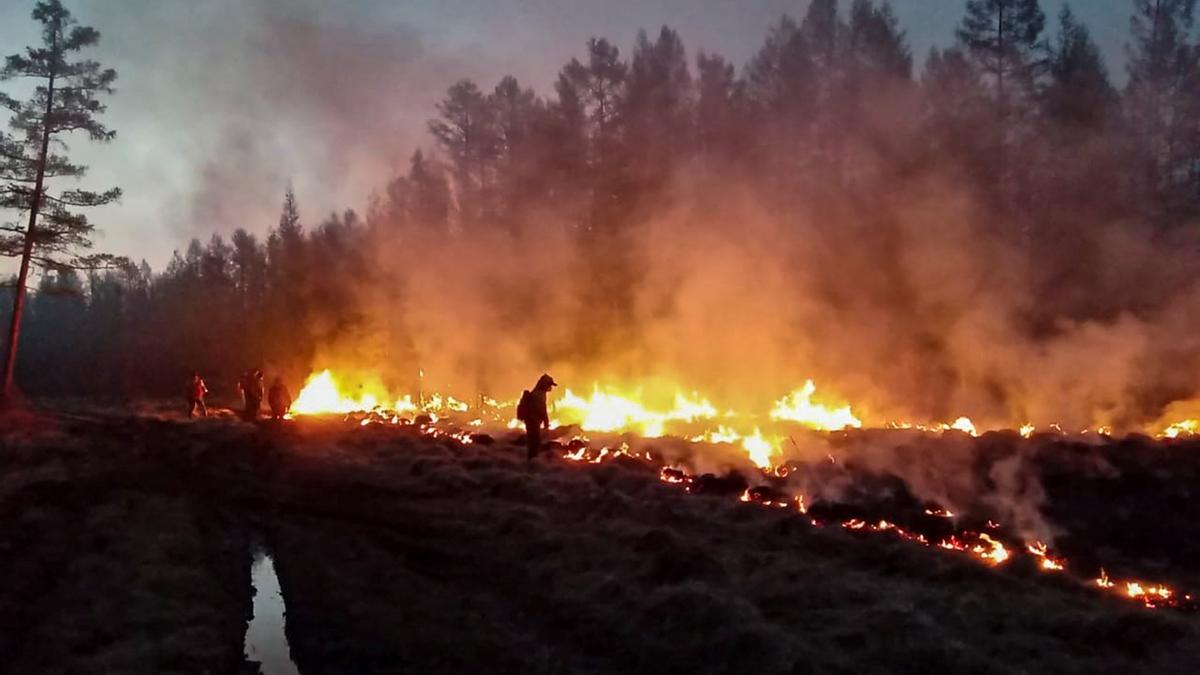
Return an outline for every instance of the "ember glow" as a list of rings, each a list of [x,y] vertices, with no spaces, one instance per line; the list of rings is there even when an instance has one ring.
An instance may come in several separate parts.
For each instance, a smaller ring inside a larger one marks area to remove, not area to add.
[[[779,451],[787,437],[773,430],[791,424],[813,432],[827,433],[863,427],[863,423],[848,404],[830,406],[815,400],[816,386],[810,381],[778,401],[766,416],[720,410],[704,396],[678,392],[663,405],[649,405],[639,389],[624,390],[595,384],[586,398],[567,389],[553,409],[551,428],[572,427],[601,434],[635,434],[650,439],[676,433],[694,443],[728,444],[740,448],[767,480],[780,480],[790,472]],[[341,415],[361,426],[387,425],[413,429],[431,438],[446,438],[465,444],[474,444],[481,428],[510,429],[520,426],[509,420],[516,403],[481,397],[474,407],[449,395],[431,394],[414,402],[411,396],[390,396],[382,387],[365,384],[351,390],[328,369],[311,376],[290,411],[296,416]],[[958,553],[992,567],[1006,566],[1017,556],[1028,556],[1042,572],[1068,574],[1068,561],[1040,541],[1021,541],[1002,536],[1003,526],[989,519],[986,533],[964,529],[947,536],[932,538],[887,519],[870,521],[853,518],[831,524],[849,531],[894,536],[918,545]],[[613,445],[596,445],[585,435],[577,434],[561,444],[560,458],[580,464],[602,464],[622,458],[657,465],[661,482],[692,492],[698,489],[698,479],[680,467],[667,466],[649,450],[634,451],[625,440]],[[1192,606],[1193,598],[1160,583],[1134,579],[1112,579],[1102,569],[1098,578],[1082,580],[1096,588],[1151,608]],[[788,509],[817,527],[827,525],[810,515],[812,503],[808,497],[751,487],[737,495],[740,501],[766,507]],[[961,417],[950,423],[916,424],[895,422],[880,426],[934,433],[964,433],[976,437],[980,432],[969,418]],[[921,515],[933,521],[956,523],[959,515],[937,504],[924,508]],[[1159,436],[1169,438],[1195,433],[1200,425],[1182,422],[1164,427]],[[1026,438],[1034,433],[1033,424],[1023,424],[1018,433]]]
[[[961,535],[954,535],[938,542],[937,546],[944,549],[967,552],[991,565],[998,565],[1007,561],[1011,556],[1011,552],[1001,543],[985,533],[972,533],[968,532]]]
[[[1026,545],[1026,549],[1029,554],[1039,559],[1041,568],[1048,571],[1061,571],[1065,569],[1064,562],[1048,554],[1047,545],[1041,542],[1033,542]]]
[[[960,432],[976,437],[987,431],[1000,431],[1003,427],[981,427],[968,416],[959,416],[950,422],[866,421],[851,405],[818,392],[815,382],[810,380],[777,400],[769,411],[742,410],[719,407],[707,396],[675,386],[621,387],[594,383],[586,396],[567,388],[551,407],[551,427],[574,426],[589,432],[632,433],[648,439],[674,435],[694,442],[727,443],[739,446],[754,465],[767,470],[780,463],[790,427],[812,432],[836,432],[867,427],[939,433]],[[291,415],[345,415],[361,411],[401,418],[418,414],[442,414],[475,412],[474,427],[500,422],[515,430],[521,424],[512,418],[516,401],[501,401],[482,395],[474,407],[451,395],[434,392],[423,396],[390,393],[376,377],[344,378],[327,369],[311,374],[291,408]],[[1200,419],[1163,417],[1143,431],[1159,438],[1173,439],[1200,435]],[[1012,425],[1024,439],[1036,433],[1067,434],[1057,423],[1039,427],[1029,422]],[[1081,429],[1079,434],[1113,435],[1110,426],[1102,425],[1092,429]],[[663,397],[660,392],[668,390],[674,393]]]

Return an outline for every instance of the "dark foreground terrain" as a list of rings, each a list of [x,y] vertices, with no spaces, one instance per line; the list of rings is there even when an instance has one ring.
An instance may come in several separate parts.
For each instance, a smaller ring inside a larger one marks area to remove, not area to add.
[[[1200,620],[1193,613],[1151,609],[1021,565],[988,568],[961,554],[929,549],[885,535],[864,536],[835,527],[815,528],[796,513],[716,496],[695,496],[659,481],[656,469],[625,460],[598,466],[546,460],[529,467],[506,441],[488,447],[427,438],[408,430],[310,422],[279,428],[215,419],[192,422],[144,416],[57,413],[5,424],[0,443],[0,673],[255,673],[242,645],[254,599],[250,572],[256,546],[271,553],[286,602],[286,632],[293,660],[301,673],[754,673],[971,672],[1200,673]],[[1103,539],[1107,554],[1186,582],[1200,526],[1184,527],[1200,510],[1190,491],[1195,474],[1179,476],[1188,488],[1163,489],[1195,462],[1176,445],[1131,485],[1077,480],[1058,462],[1047,509],[1086,534],[1075,542]],[[1147,493],[1171,493],[1166,515],[1145,523],[1155,538],[1112,532],[1140,524],[1136,509]]]

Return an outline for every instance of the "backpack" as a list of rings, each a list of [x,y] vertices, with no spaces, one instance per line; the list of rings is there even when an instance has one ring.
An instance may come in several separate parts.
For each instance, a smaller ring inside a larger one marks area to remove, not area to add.
[[[517,406],[516,415],[517,419],[523,422],[529,421],[533,414],[533,409],[534,403],[532,394],[529,390],[524,390]]]

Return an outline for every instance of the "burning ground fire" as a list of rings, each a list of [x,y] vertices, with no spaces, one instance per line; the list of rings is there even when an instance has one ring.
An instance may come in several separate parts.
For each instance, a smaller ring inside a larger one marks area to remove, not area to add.
[[[584,431],[634,433],[649,439],[670,435],[700,441],[740,445],[758,467],[769,470],[788,436],[772,429],[798,428],[825,433],[869,427],[934,433],[959,432],[978,437],[986,432],[1014,428],[1026,439],[1037,433],[1067,435],[1058,423],[1039,427],[1027,422],[1009,427],[981,427],[964,415],[949,422],[919,422],[873,419],[869,425],[845,402],[833,403],[818,397],[815,383],[810,380],[778,400],[765,415],[717,408],[707,397],[677,390],[671,403],[655,406],[647,403],[641,389],[622,389],[594,384],[589,395],[581,395],[568,388],[553,406],[551,427],[575,425]],[[473,406],[454,397],[442,394],[390,396],[381,383],[369,381],[359,385],[353,395],[328,369],[310,376],[292,406],[292,415],[347,414],[366,411],[401,418],[422,414],[437,415],[468,412]],[[481,422],[503,422],[512,429],[520,425],[511,416],[517,402],[483,398],[473,407]],[[1200,435],[1200,419],[1159,420],[1144,430],[1148,435],[1168,439]],[[1080,435],[1112,436],[1112,428],[1105,424],[1079,431]]]
[[[816,386],[811,380],[778,401],[765,417],[721,410],[700,394],[676,393],[669,407],[645,404],[639,390],[625,391],[594,385],[586,397],[567,389],[552,410],[551,428],[575,427],[585,432],[637,434],[645,438],[678,437],[691,441],[737,445],[765,477],[785,477],[790,469],[779,461],[785,437],[779,430],[791,425],[815,432],[836,432],[865,427],[848,403],[830,404],[816,398]],[[312,375],[290,408],[292,416],[343,415],[363,426],[381,424],[411,427],[430,437],[446,437],[467,444],[491,437],[478,433],[484,428],[518,428],[521,424],[511,417],[516,403],[482,397],[475,406],[444,395],[392,397],[378,384],[363,385],[352,396],[329,370]],[[1070,574],[1067,560],[1055,554],[1041,541],[1019,542],[1000,535],[1001,525],[987,520],[988,532],[963,529],[935,539],[887,520],[871,522],[854,518],[829,523],[810,515],[811,505],[804,495],[788,497],[769,487],[746,487],[739,499],[766,507],[791,510],[807,518],[815,528],[834,524],[853,532],[886,533],[923,546],[966,554],[988,566],[1002,566],[1019,557],[1029,557],[1042,572]],[[585,436],[577,436],[562,448],[562,459],[596,465],[621,458],[653,464],[659,469],[660,480],[691,493],[705,493],[705,481],[721,480],[710,475],[696,476],[666,465],[649,451],[632,452],[627,443],[594,448]],[[1091,586],[1152,608],[1193,608],[1194,598],[1163,585],[1133,579],[1115,580],[1102,569],[1096,578],[1074,576]],[[957,432],[979,437],[981,432],[970,418],[961,417],[950,423],[886,422],[879,427],[933,433]],[[1187,419],[1157,426],[1156,437],[1170,439],[1200,433],[1200,420]],[[957,526],[958,515],[934,504],[924,511],[923,517]],[[1038,432],[1064,434],[1056,424],[1043,431],[1027,423],[1018,428],[1025,439]],[[1111,429],[1101,427],[1079,433],[1111,435]],[[452,416],[466,420],[460,425],[439,425]]]

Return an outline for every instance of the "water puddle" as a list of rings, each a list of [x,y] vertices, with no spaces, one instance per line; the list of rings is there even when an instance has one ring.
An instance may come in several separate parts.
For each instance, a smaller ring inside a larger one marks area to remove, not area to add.
[[[285,622],[285,605],[272,557],[266,551],[258,550],[252,566],[252,583],[256,591],[253,601],[253,618],[249,624],[245,638],[245,652],[248,659],[260,662],[262,675],[299,675],[299,671],[290,656],[290,650],[284,630]]]

